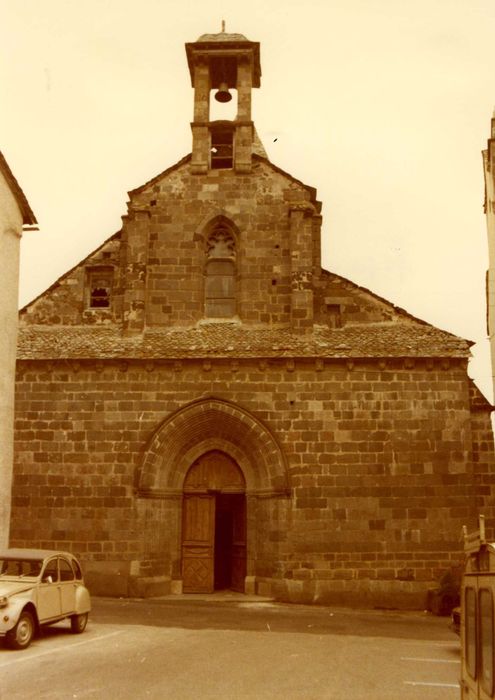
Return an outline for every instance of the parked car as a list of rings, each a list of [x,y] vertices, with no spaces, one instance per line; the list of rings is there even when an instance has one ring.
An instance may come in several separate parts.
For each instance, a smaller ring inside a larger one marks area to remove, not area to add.
[[[81,633],[85,630],[91,606],[89,593],[84,584],[81,566],[75,557],[70,553],[37,549],[0,549],[0,637],[4,637],[9,647],[16,649],[26,649],[42,626],[52,624],[66,618],[70,619],[72,633]]]

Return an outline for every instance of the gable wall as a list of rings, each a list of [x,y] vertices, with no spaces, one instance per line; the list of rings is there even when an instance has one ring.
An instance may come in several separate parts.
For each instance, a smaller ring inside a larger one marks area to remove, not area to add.
[[[88,325],[105,325],[119,321],[122,315],[122,308],[124,277],[122,267],[120,234],[117,234],[108,240],[96,251],[61,278],[39,297],[21,310],[19,318],[19,326],[23,326],[39,324],[55,326]],[[110,309],[89,309],[87,303],[87,270],[102,266],[110,266],[114,271],[114,284],[112,296],[112,304]]]
[[[123,323],[131,329],[139,331],[144,327],[182,326],[197,322],[204,317],[204,273],[209,222],[220,214],[232,222],[236,238],[237,314],[244,323],[286,324],[290,322],[291,292],[291,249],[298,257],[297,244],[290,240],[289,208],[292,202],[309,202],[310,192],[297,182],[279,173],[264,162],[256,161],[252,173],[241,176],[229,170],[213,170],[202,176],[191,175],[189,163],[184,164],[131,195],[128,214],[123,218],[122,232],[108,241],[21,313],[21,324],[46,323],[61,325]],[[102,265],[114,268],[114,280],[111,309],[104,311],[87,309],[87,269]],[[309,266],[311,271],[319,261],[319,217],[315,217],[313,229],[304,241],[304,254],[312,255],[312,239],[317,242],[317,253]]]
[[[252,173],[241,176],[230,170],[213,170],[201,176],[191,175],[189,165],[185,165],[131,197],[130,217],[139,210],[140,221],[129,220],[124,226],[124,240],[129,242],[129,249],[137,250],[136,240],[142,241],[142,249],[147,251],[146,272],[145,322],[148,327],[167,325],[186,325],[200,320],[204,314],[204,271],[209,221],[220,213],[233,221],[237,231],[236,251],[238,315],[244,323],[288,323],[290,319],[290,267],[289,204],[291,200],[309,200],[309,193],[304,187],[284,177],[262,162],[254,162]],[[149,220],[143,220],[143,209]]]

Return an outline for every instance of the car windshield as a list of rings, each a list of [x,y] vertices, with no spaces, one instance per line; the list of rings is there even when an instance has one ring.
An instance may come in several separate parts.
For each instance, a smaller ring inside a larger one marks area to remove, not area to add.
[[[0,558],[0,577],[36,577],[40,574],[43,561],[42,559],[36,560],[32,559],[12,558]]]

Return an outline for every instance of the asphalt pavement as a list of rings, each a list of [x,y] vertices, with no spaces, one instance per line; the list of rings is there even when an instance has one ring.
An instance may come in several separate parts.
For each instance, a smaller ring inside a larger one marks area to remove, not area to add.
[[[178,596],[147,600],[94,598],[90,623],[84,635],[72,635],[67,621],[48,628],[24,652],[0,648],[0,700],[130,699],[149,698],[156,700],[236,699],[347,700],[453,700],[459,699],[459,638],[450,630],[448,618],[436,618],[427,613],[367,610],[281,604],[265,599],[227,593],[214,596]]]

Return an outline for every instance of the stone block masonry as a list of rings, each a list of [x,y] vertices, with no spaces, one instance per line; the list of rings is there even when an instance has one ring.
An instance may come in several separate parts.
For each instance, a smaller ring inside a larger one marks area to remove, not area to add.
[[[212,360],[207,367],[200,361],[184,361],[179,372],[173,361],[52,362],[49,371],[41,361],[18,362],[16,437],[17,460],[14,483],[12,545],[69,548],[82,557],[93,592],[121,595],[171,589],[173,580],[180,580],[180,534],[182,501],[180,489],[156,494],[150,481],[143,490],[143,466],[153,435],[181,408],[209,398],[239,406],[264,426],[286,455],[287,490],[267,497],[254,482],[247,485],[248,522],[256,523],[249,535],[250,574],[257,579],[259,590],[287,600],[327,602],[365,601],[371,604],[410,606],[421,604],[426,590],[444,570],[462,560],[459,537],[462,525],[475,519],[480,507],[487,513],[494,481],[486,477],[480,490],[474,477],[475,465],[480,463],[479,437],[490,440],[489,416],[482,403],[477,406],[475,435],[471,426],[472,401],[463,361],[451,362],[447,371],[438,363],[416,362],[412,369],[402,360],[389,361],[383,370],[375,361],[356,362],[350,370],[345,361],[296,360],[289,368],[285,360],[273,359],[262,364],[252,360]],[[199,444],[212,439],[211,425],[196,423],[193,438]],[[246,455],[256,468],[258,454]],[[173,440],[166,445],[169,454],[173,452]],[[224,440],[236,441],[227,431]],[[166,463],[167,453],[158,457]]]

